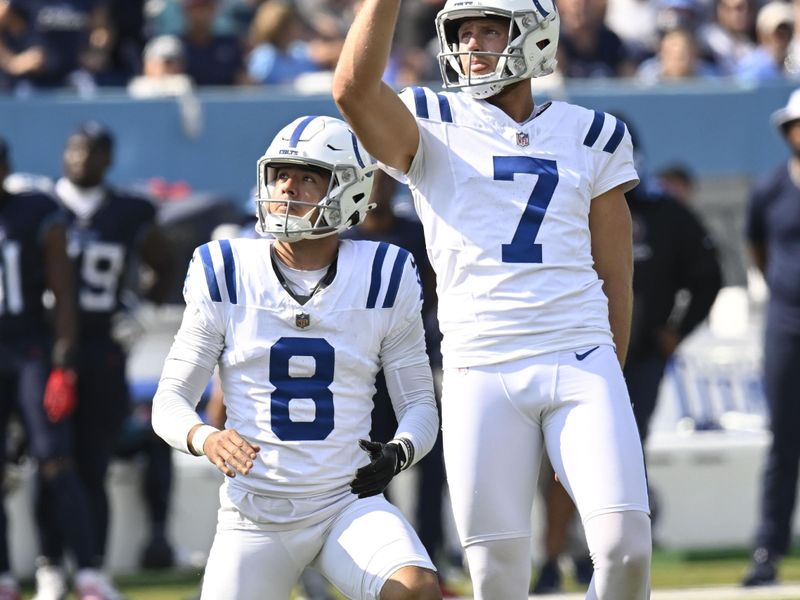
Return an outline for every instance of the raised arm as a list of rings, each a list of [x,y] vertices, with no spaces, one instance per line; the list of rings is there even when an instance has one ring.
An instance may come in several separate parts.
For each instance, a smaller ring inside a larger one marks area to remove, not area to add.
[[[419,145],[419,132],[415,119],[393,90],[381,80],[388,61],[400,0],[365,0],[358,12],[346,38],[334,75],[332,90],[334,99],[343,116],[349,123],[369,153],[384,164],[407,173]]]
[[[616,187],[593,199],[589,216],[589,224],[594,267],[603,284],[603,290],[608,299],[609,320],[619,362],[624,367],[630,335],[632,311],[632,282],[633,272],[631,216],[621,187]]]

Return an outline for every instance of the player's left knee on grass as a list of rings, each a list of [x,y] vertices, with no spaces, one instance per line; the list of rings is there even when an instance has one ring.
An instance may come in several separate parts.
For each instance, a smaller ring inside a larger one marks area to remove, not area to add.
[[[650,517],[646,513],[639,511],[627,511],[597,515],[584,522],[587,540],[594,564],[595,572],[593,586],[598,598],[621,600],[637,600],[644,598],[649,587],[650,566],[652,549]]]
[[[390,577],[381,589],[380,600],[441,600],[442,596],[436,575],[433,571],[418,567],[402,567]]]

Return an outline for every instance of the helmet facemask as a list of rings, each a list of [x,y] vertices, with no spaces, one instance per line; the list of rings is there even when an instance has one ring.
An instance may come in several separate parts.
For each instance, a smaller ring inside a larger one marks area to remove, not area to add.
[[[446,6],[437,16],[436,23],[440,46],[438,57],[444,88],[460,89],[478,99],[494,96],[508,85],[525,79],[547,75],[554,71],[556,62],[555,55],[558,37],[559,18],[554,5],[547,11],[540,2],[534,2],[536,9],[529,8],[510,10],[477,1],[473,7],[450,9]],[[458,27],[461,20],[488,17],[508,19],[508,40],[506,48],[502,52],[470,51],[459,51]],[[492,57],[498,59],[494,71],[483,75],[473,75],[469,69],[464,73],[463,58],[470,64],[473,56]]]
[[[256,230],[263,235],[270,235],[282,241],[289,242],[330,236],[360,223],[372,206],[369,201],[374,172],[378,167],[360,146],[354,136],[342,121],[326,117],[305,117],[305,125],[300,118],[288,126],[277,136],[257,165]],[[280,168],[297,167],[325,173],[328,178],[327,190],[318,201],[308,201],[291,198],[275,198],[276,181]]]

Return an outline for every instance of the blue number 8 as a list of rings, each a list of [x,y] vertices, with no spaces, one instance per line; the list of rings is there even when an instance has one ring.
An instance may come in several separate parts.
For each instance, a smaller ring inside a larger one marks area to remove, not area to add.
[[[319,338],[282,337],[274,344],[270,353],[270,380],[275,388],[271,396],[271,420],[272,430],[278,438],[284,441],[323,440],[334,430],[334,410],[333,395],[329,387],[333,383],[335,355],[334,349],[326,340]],[[311,398],[315,405],[315,419],[309,422],[296,422],[291,420],[289,412],[289,402],[297,398]],[[316,366],[314,374],[310,377],[294,377],[289,374],[289,362],[291,357],[308,356],[315,360]]]
[[[494,180],[503,181],[513,181],[515,174],[534,174],[539,176],[533,189],[514,235],[510,243],[502,245],[502,263],[542,263],[542,245],[534,243],[559,180],[556,161],[525,156],[515,156],[513,157],[494,157]]]

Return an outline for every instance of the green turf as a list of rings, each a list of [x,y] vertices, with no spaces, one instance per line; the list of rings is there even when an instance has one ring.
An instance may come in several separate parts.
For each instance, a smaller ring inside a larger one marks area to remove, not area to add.
[[[694,553],[658,551],[654,553],[652,574],[653,588],[658,589],[738,584],[747,568],[748,556],[743,550]],[[201,576],[200,572],[146,572],[116,579],[119,586],[129,600],[189,600],[197,591]],[[783,560],[780,567],[780,577],[782,581],[800,583],[800,555],[792,555]],[[575,585],[569,574],[565,573],[565,591],[581,591],[580,587]],[[465,580],[452,582],[458,592],[469,594],[469,583]],[[27,600],[32,596],[31,586],[27,584],[23,598]]]

